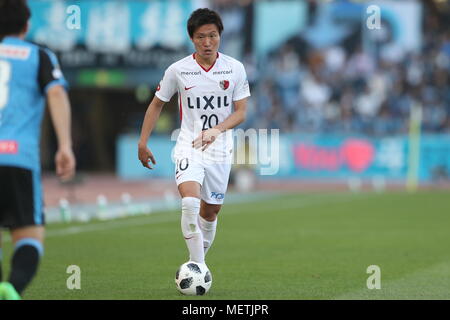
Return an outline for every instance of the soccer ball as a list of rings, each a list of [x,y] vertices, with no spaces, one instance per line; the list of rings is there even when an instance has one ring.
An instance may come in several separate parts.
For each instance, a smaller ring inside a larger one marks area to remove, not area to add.
[[[175,280],[176,285],[178,290],[183,294],[188,295],[202,295],[206,294],[209,290],[212,284],[212,276],[206,264],[199,263],[192,261],[188,261],[180,266],[176,273]]]

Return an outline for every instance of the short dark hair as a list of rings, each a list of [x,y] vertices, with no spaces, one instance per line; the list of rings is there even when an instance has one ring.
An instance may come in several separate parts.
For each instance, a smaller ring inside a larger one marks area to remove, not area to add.
[[[218,13],[214,11],[207,8],[202,8],[194,11],[191,15],[187,23],[187,28],[190,38],[193,38],[194,31],[203,25],[210,24],[215,24],[218,29],[220,35],[223,30],[223,24],[221,19]]]
[[[26,1],[27,0],[0,0],[0,39],[6,36],[19,34],[25,30],[28,21],[31,16],[31,13]]]

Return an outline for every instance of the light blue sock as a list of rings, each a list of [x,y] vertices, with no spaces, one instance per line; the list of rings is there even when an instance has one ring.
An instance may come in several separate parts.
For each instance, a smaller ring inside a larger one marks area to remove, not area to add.
[[[25,245],[29,245],[35,247],[38,252],[40,258],[41,257],[42,257],[44,253],[44,249],[42,244],[37,240],[33,238],[24,238],[16,242],[15,247],[15,251],[19,248]]]

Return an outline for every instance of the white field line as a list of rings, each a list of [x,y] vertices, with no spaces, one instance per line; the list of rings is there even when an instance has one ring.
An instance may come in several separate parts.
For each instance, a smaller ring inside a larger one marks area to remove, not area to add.
[[[114,229],[164,223],[175,221],[179,218],[179,215],[172,215],[160,216],[159,214],[164,212],[158,212],[158,216],[145,215],[136,217],[132,220],[111,220],[87,225],[75,226],[54,230],[46,230],[45,238],[57,237],[77,234],[87,232],[94,232]],[[284,199],[277,203],[270,205],[270,203],[260,208],[258,212],[263,212],[272,211],[276,214],[281,211],[291,209],[299,209],[305,207],[324,204],[337,203],[346,202],[365,198],[373,194],[360,194],[358,195],[345,193],[343,194],[330,194],[321,196],[319,195],[304,199],[303,201],[288,201]],[[246,212],[242,210],[231,202],[224,214],[228,215],[233,214],[245,214]],[[3,243],[11,242],[7,231],[4,235]],[[266,195],[261,197],[263,204],[267,200],[273,200],[273,198],[268,199]],[[246,204],[256,201],[253,198],[251,202],[239,202],[239,204]]]

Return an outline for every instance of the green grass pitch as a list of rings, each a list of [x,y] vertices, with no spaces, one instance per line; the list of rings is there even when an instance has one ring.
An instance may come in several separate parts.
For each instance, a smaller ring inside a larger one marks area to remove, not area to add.
[[[422,191],[414,194],[400,192],[384,193],[304,193],[262,197],[259,201],[250,203],[225,204],[219,216],[217,236],[206,261],[213,275],[213,286],[207,295],[199,297],[184,297],[175,289],[174,276],[178,266],[188,259],[187,249],[181,234],[179,212],[164,212],[100,222],[48,225],[44,256],[38,274],[24,295],[25,299],[166,299],[170,300],[195,299],[233,300],[244,299],[284,299],[289,300],[312,299],[450,299],[450,193],[443,191]],[[69,275],[66,270],[69,265],[78,265],[81,270],[81,290],[70,290],[65,286]],[[381,289],[369,290],[366,285],[369,265],[378,265],[381,270]],[[4,243],[4,273],[8,273],[11,243]]]

